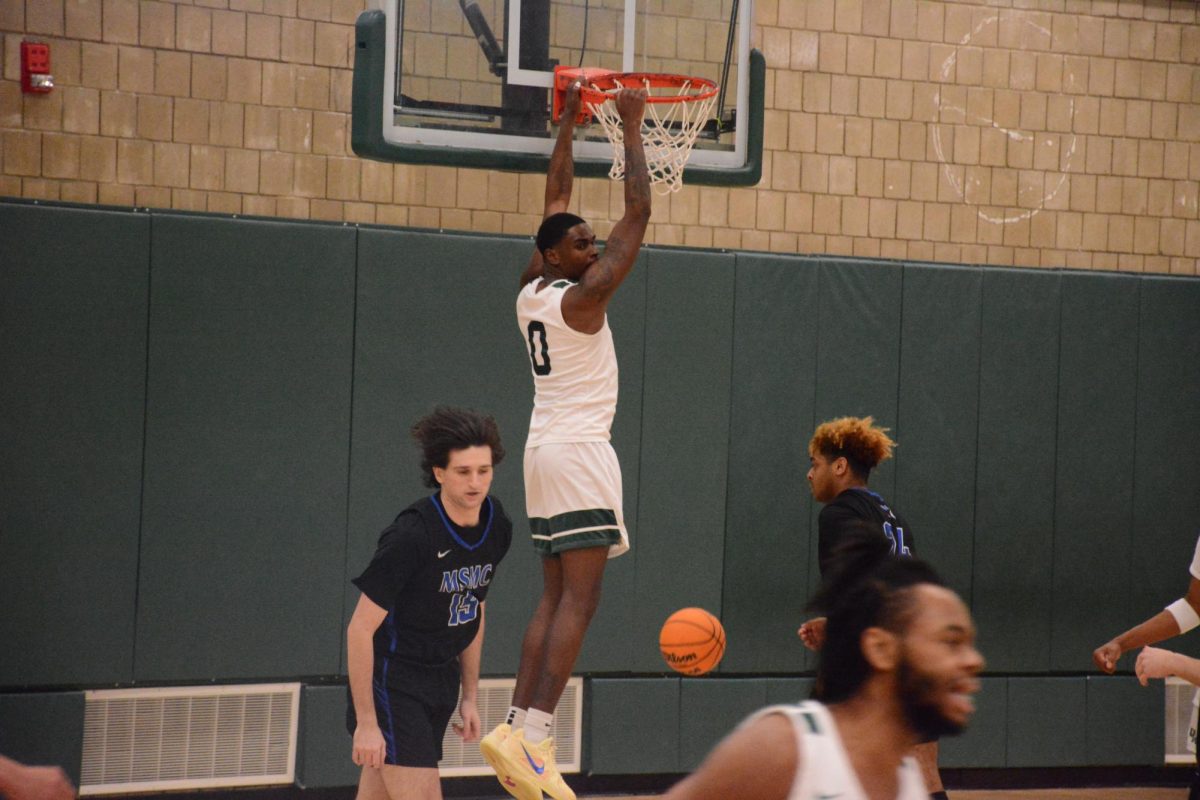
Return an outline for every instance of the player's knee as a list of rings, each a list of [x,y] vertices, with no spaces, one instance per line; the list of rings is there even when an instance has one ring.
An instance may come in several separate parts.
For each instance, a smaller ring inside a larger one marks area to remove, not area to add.
[[[601,587],[597,584],[592,586],[573,588],[565,592],[560,607],[568,612],[573,616],[586,622],[590,620],[595,613],[599,605],[601,597]]]

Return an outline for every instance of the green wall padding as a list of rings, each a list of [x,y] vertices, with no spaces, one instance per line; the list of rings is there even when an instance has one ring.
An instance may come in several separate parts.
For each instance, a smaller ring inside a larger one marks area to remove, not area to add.
[[[873,416],[876,422],[897,432],[897,387],[900,370],[900,347],[903,269],[897,264],[844,259],[823,259],[819,266],[820,282],[817,314],[818,328],[815,415],[817,423],[841,416]],[[894,493],[894,464],[886,462],[871,474],[870,487],[890,500]]]
[[[811,588],[808,582],[810,526],[812,502],[804,477],[808,467],[807,444],[812,431],[817,332],[816,308],[818,271],[815,263],[777,256],[738,255],[736,265],[727,504],[725,524],[722,619],[729,640],[724,669],[738,671],[794,671],[803,667],[805,651],[795,632],[806,616],[803,609]]]
[[[1092,650],[1123,629],[1128,593],[1131,535],[1137,378],[1138,278],[1130,275],[1063,275],[1056,455],[1051,668],[1057,670],[1092,670]]]
[[[983,273],[978,449],[972,605],[982,647],[993,671],[1041,671],[1049,668],[1049,652],[1055,461],[1053,432],[1056,428],[1060,275],[1011,270],[994,270]]]
[[[794,636],[815,581],[816,512],[806,484],[807,442],[816,422],[843,414],[874,415],[900,441],[896,456],[871,481],[913,524],[919,549],[971,603],[989,671],[1023,677],[987,677],[971,732],[943,743],[945,766],[1053,766],[1159,762],[1162,691],[1137,687],[1129,676],[1085,679],[1092,648],[1183,594],[1200,516],[1200,280],[1168,277],[993,269],[648,248],[609,308],[622,376],[614,443],[621,460],[633,552],[608,564],[602,601],[575,671],[592,675],[587,758],[599,772],[674,771],[695,766],[717,740],[756,706],[806,697],[813,661]],[[530,255],[529,239],[0,203],[0,579],[1,687],[113,685],[135,681],[272,680],[344,673],[343,630],[357,596],[348,582],[371,558],[378,532],[422,493],[409,425],[439,402],[473,406],[497,416],[508,452],[494,484],[515,522],[514,546],[491,596],[484,674],[513,675],[523,632],[541,589],[541,568],[528,543],[520,465],[532,397],[527,354],[513,316],[517,277]],[[683,680],[666,671],[655,642],[664,617],[686,604],[704,606],[724,619],[730,647],[716,676]],[[306,689],[307,785],[346,785],[332,753],[341,734],[341,688]],[[683,732],[640,746],[608,738],[643,703]]]
[[[813,678],[799,678],[778,677],[767,679],[767,694],[766,701],[767,705],[782,704],[794,704],[809,699],[814,682]]]
[[[301,695],[301,721],[296,772],[296,784],[307,789],[357,785],[361,769],[352,762],[352,737],[346,729],[347,686],[304,686]]]
[[[1087,715],[1087,686],[1085,680],[1078,678],[1009,678],[1008,685],[1006,767],[1066,767],[1087,765],[1086,731],[1090,724]]]
[[[658,631],[669,614],[685,606],[700,606],[720,617],[729,426],[733,312],[733,256],[698,252],[654,251],[649,258],[639,505],[633,559],[637,612],[630,630],[619,640],[625,670],[663,670],[657,646]]]
[[[1186,593],[1189,581],[1188,569],[1200,529],[1200,449],[1195,436],[1200,427],[1200,307],[1200,281],[1155,277],[1141,280],[1134,491],[1129,609],[1122,629],[1157,613],[1163,606]],[[1200,639],[1185,637],[1169,645],[1195,656],[1200,655]],[[1120,667],[1132,670],[1132,656],[1127,656]]]
[[[154,218],[142,550],[140,556],[136,678],[142,680],[232,679],[337,673],[339,666],[337,631],[344,560],[354,297],[355,231],[344,227],[159,215]]]
[[[717,677],[681,679],[680,695],[679,764],[677,771],[683,772],[695,770],[715,746],[746,717],[766,705],[768,684],[767,679],[724,679]]]
[[[144,420],[149,215],[0,203],[0,440],[0,643],[0,686],[122,682],[133,679],[133,649]]]
[[[917,555],[930,562],[956,591],[969,599],[971,591],[975,507],[979,384],[979,333],[981,321],[982,272],[928,265],[907,265],[904,270],[898,411],[895,435],[896,487],[893,501],[914,531]]]
[[[0,753],[25,764],[59,766],[78,787],[82,765],[85,700],[83,692],[50,692],[22,694],[0,694]]]
[[[679,742],[677,735],[680,710],[680,680],[676,678],[635,678],[613,679],[595,678],[587,683],[584,746],[584,771],[594,774],[649,774],[678,772]]]
[[[1008,679],[982,677],[981,688],[974,698],[976,709],[967,729],[960,735],[942,737],[939,742],[938,763],[941,768],[976,767],[1002,768],[1007,765],[1006,743],[1009,720],[1008,709]]]
[[[1128,676],[1089,676],[1086,681],[1087,720],[1086,729],[1086,763],[1093,765],[1132,765],[1161,763],[1165,749],[1164,727],[1165,695],[1163,681],[1152,681],[1148,687],[1142,687],[1135,677]]]

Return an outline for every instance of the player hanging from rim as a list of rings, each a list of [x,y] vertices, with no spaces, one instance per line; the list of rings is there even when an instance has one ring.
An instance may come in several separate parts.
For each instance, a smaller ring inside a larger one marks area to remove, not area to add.
[[[826,574],[834,551],[857,521],[867,521],[889,541],[892,554],[910,557],[915,551],[915,541],[911,527],[881,496],[868,488],[869,473],[883,461],[891,457],[895,444],[883,428],[875,425],[873,418],[842,417],[818,425],[809,445],[810,469],[807,476],[814,499],[824,505],[818,519],[818,563],[822,577]],[[920,743],[914,752],[933,800],[947,800],[937,766],[937,742]],[[814,650],[820,649],[824,628],[824,618],[816,618],[803,624],[798,632],[805,645]]]
[[[347,710],[347,727],[353,737],[352,761],[362,767],[356,800],[442,800],[437,766],[442,756],[442,740],[456,704],[463,723],[454,727],[466,742],[476,740],[482,732],[476,704],[487,591],[511,542],[512,526],[499,501],[489,494],[494,468],[505,455],[494,419],[461,409],[439,408],[413,425],[411,433],[421,447],[424,484],[439,491],[412,504],[380,535],[376,552],[366,570],[353,582],[362,593],[348,627],[347,640],[350,703]]]
[[[558,800],[574,800],[575,796],[557,769],[550,731],[554,710],[574,666],[588,626],[598,604],[606,560],[628,550],[628,535],[623,521],[620,467],[609,439],[618,393],[617,363],[606,312],[610,299],[633,267],[649,221],[652,197],[640,130],[647,95],[643,89],[622,89],[613,100],[623,123],[625,157],[624,214],[611,231],[602,254],[597,251],[595,235],[586,221],[566,211],[571,199],[574,169],[572,138],[581,96],[577,82],[568,89],[560,128],[548,170],[543,221],[537,233],[535,251],[521,278],[516,310],[521,334],[529,348],[535,393],[524,464],[527,509],[535,549],[541,557],[543,576],[542,596],[525,633],[512,705],[504,722],[483,738],[481,749],[507,791],[523,800],[540,800],[542,791]]]
[[[894,557],[874,530],[836,548],[835,563],[809,607],[827,612],[826,639],[820,653],[813,701],[767,708],[750,717],[714,749],[696,772],[664,794],[664,800],[807,800],[836,797],[840,800],[924,800],[928,795],[919,769],[909,754],[918,741],[962,731],[974,710],[972,696],[978,689],[983,660],[974,645],[974,629],[968,609],[927,564],[917,559]]]
[[[1198,539],[1189,570],[1189,584],[1186,594],[1173,602],[1160,612],[1097,648],[1093,653],[1093,660],[1099,669],[1109,674],[1113,673],[1123,653],[1188,632],[1200,625],[1200,537]],[[1136,672],[1144,686],[1146,678],[1165,677],[1170,674],[1178,674],[1186,680],[1195,683],[1191,670],[1193,665],[1178,661],[1187,657],[1148,647],[1139,656],[1136,663]],[[1193,695],[1193,709],[1189,729],[1189,746],[1197,755],[1187,800],[1200,800],[1200,749],[1197,745],[1197,717],[1200,710],[1200,688]]]

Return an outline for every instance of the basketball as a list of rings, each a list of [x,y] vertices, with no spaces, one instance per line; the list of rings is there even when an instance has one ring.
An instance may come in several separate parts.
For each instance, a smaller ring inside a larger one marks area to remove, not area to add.
[[[689,607],[675,612],[665,622],[660,632],[659,640],[660,650],[667,665],[676,671],[686,675],[702,675],[713,669],[720,661],[724,654],[726,643],[725,632],[719,620],[703,608]]]

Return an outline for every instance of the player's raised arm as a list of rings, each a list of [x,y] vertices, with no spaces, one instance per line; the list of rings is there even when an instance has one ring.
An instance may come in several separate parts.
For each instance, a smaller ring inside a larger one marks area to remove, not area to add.
[[[581,105],[580,85],[577,81],[569,87],[566,93],[558,134],[549,165],[545,190],[543,220],[554,214],[566,211],[569,205],[573,189],[574,166],[573,155],[573,140],[576,121]],[[522,286],[542,276],[543,256],[536,248],[518,284]]]
[[[642,89],[622,89],[614,100],[622,119],[625,156],[625,209],[623,217],[617,222],[606,241],[604,253],[582,275],[577,286],[565,295],[562,306],[564,317],[573,328],[586,331],[599,329],[611,297],[632,268],[642,243],[651,213],[650,183],[641,134],[641,128],[647,93]]]

